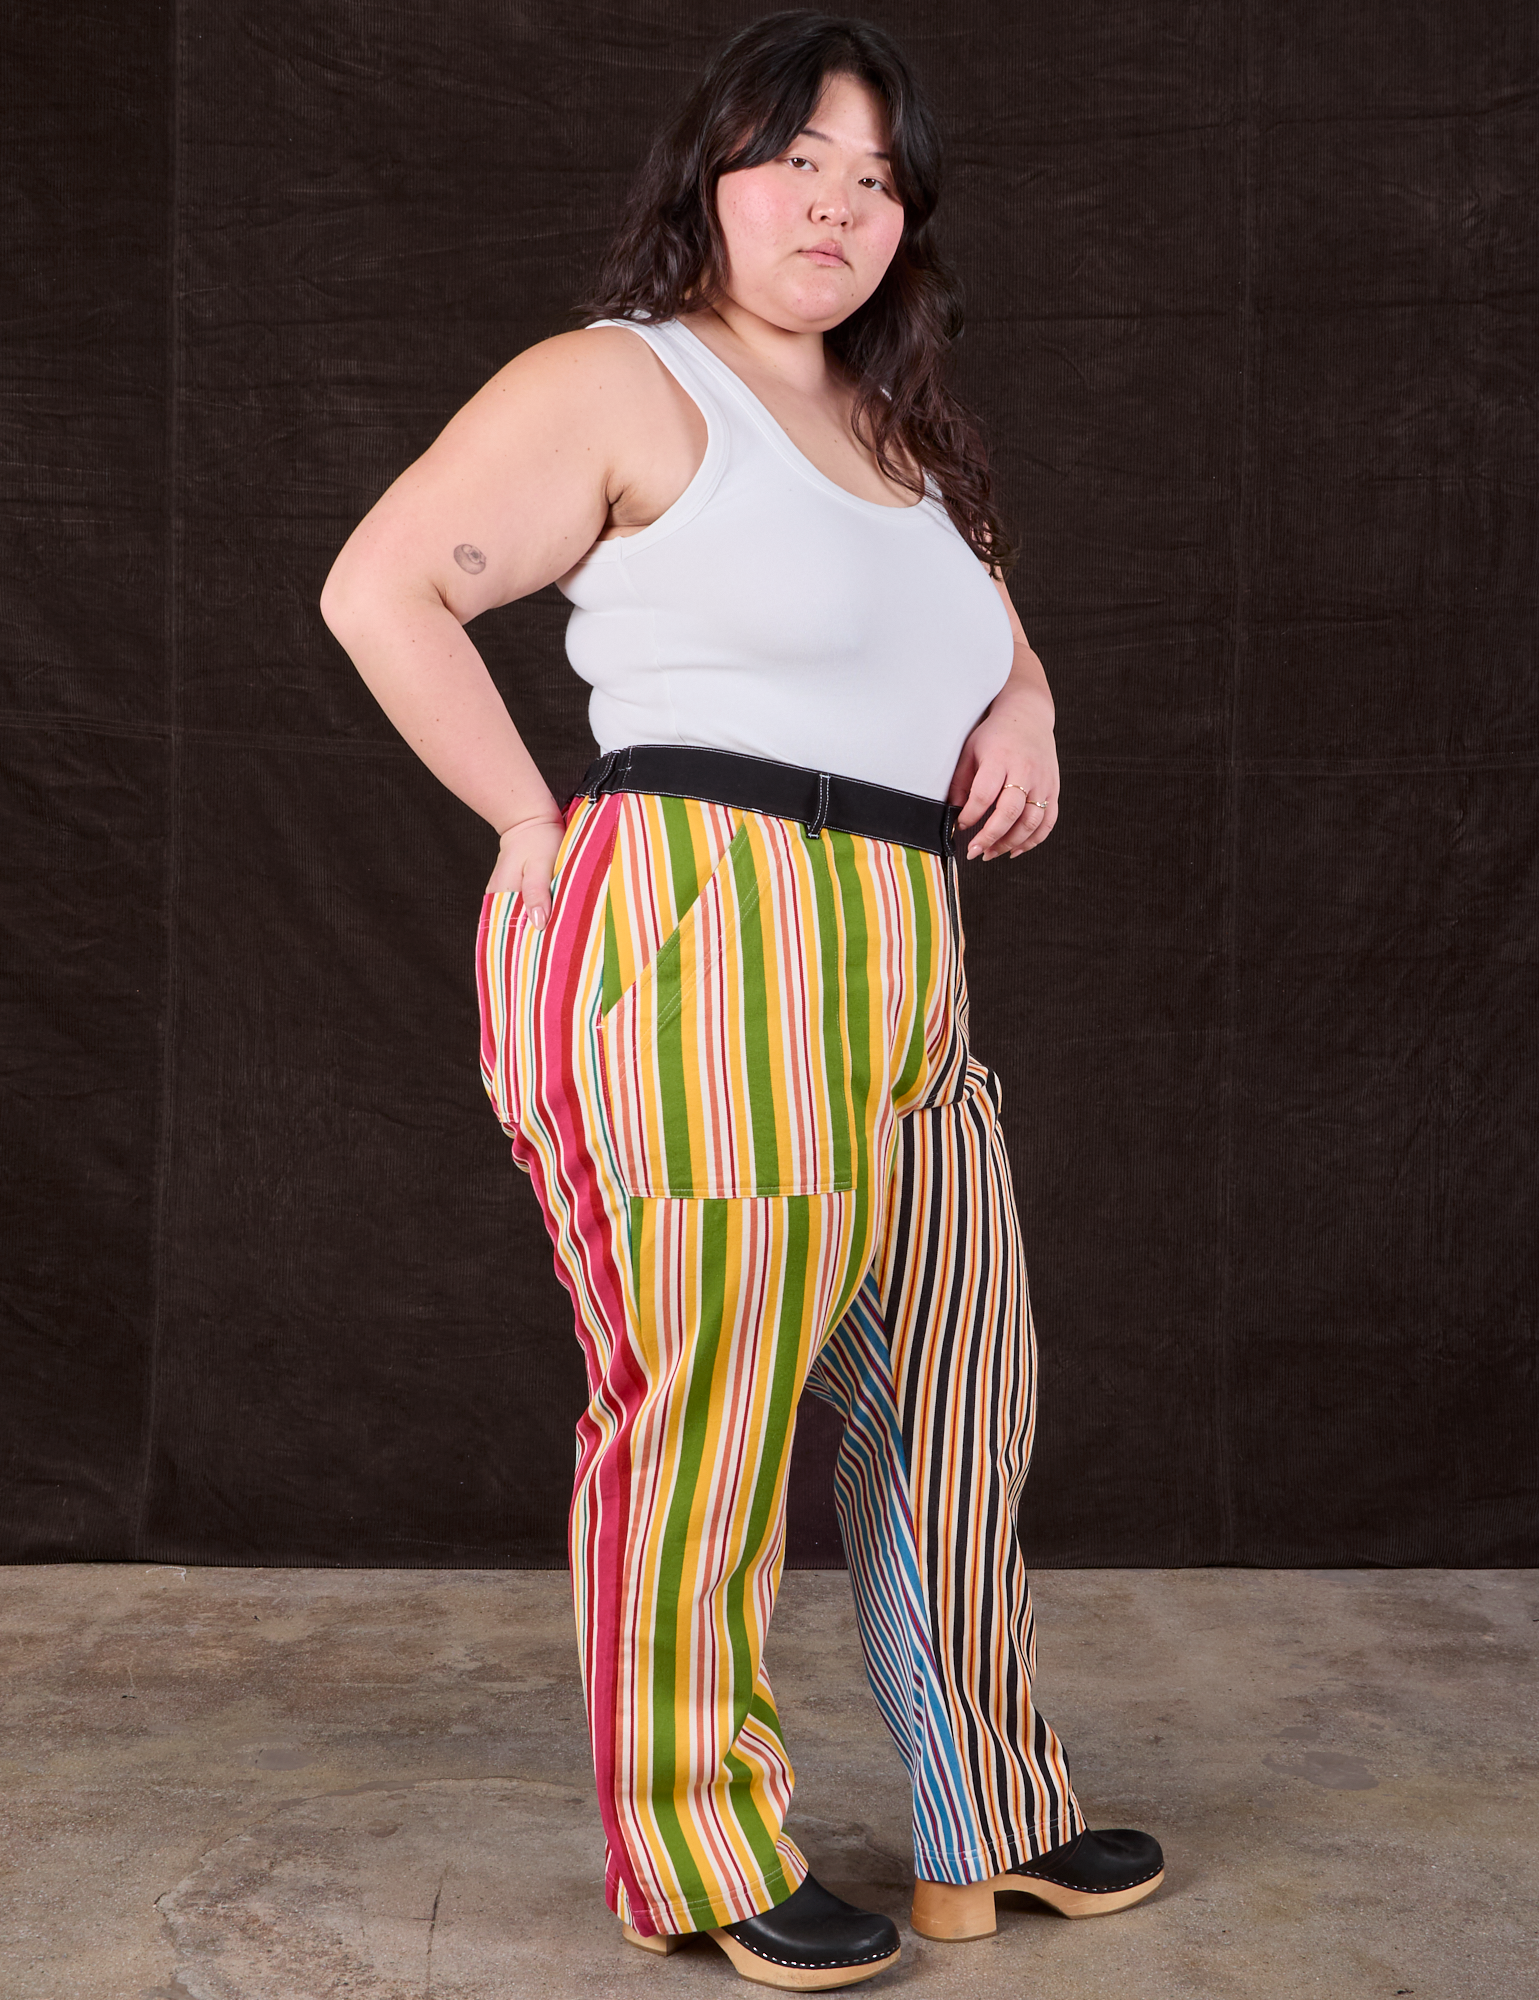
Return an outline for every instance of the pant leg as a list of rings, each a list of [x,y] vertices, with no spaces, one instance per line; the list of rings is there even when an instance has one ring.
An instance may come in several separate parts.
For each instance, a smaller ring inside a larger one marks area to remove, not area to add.
[[[879,1706],[913,1778],[915,1872],[925,1879],[959,1883],[983,1879],[1073,1837],[1083,1825],[1061,1743],[1032,1700],[1035,1625],[1015,1519],[1032,1443],[1036,1355],[1020,1232],[1001,1128],[999,1079],[965,1053],[959,1090],[900,1119],[873,1264],[852,1307],[822,1349],[808,1387],[843,1412],[845,1429],[837,1470],[838,1506],[868,1671]],[[965,1031],[966,1006],[958,953],[958,1014]]]
[[[657,1200],[633,1204],[631,1248],[638,1294],[654,1301],[615,1341],[584,1420],[571,1530],[597,1782],[607,1811],[609,1902],[622,1917],[674,1933],[738,1920],[785,1898],[805,1873],[805,1860],[783,1830],[794,1778],[761,1655],[783,1565],[786,1484],[795,1411],[811,1359],[847,1287],[853,1255],[848,1195],[751,1201]]]
[[[817,1346],[846,1312],[870,1260],[898,1104],[926,1087],[944,902],[937,859],[827,831],[814,842],[782,823],[699,803],[624,796],[576,805],[559,859],[551,922],[537,935],[510,898],[488,898],[480,946],[484,1072],[493,1102],[541,1199],[586,1356],[591,1398],[581,1423],[571,1534],[580,1645],[613,1908],[644,1930],[684,1931],[737,1920],[783,1899],[806,1868],[782,1827],[793,1781],[761,1655],[783,1557],[785,1483],[795,1406]]]

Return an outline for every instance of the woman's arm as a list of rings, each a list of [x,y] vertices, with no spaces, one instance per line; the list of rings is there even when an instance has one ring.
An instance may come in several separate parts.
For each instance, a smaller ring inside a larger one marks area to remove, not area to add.
[[[320,598],[321,613],[397,731],[435,775],[504,837],[491,886],[520,889],[536,923],[549,911],[549,875],[562,832],[561,814],[463,625],[482,612],[530,593],[568,572],[601,534],[651,414],[657,421],[651,357],[640,341],[620,330],[599,329],[558,336],[515,357],[458,412],[431,447],[395,481],[355,529],[335,561]]]
[[[992,579],[1005,605],[1015,642],[1010,676],[964,744],[947,798],[961,807],[958,825],[969,834],[968,859],[1018,854],[1041,843],[1051,831],[1058,817],[1059,775],[1054,736],[1054,706],[1042,664],[1029,643],[1002,578]],[[1029,807],[1027,800],[1047,800],[1045,812]]]

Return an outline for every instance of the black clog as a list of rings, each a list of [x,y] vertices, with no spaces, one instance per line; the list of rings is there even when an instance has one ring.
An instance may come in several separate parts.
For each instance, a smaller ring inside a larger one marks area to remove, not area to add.
[[[1005,1878],[1069,1916],[1077,1917],[1110,1913],[1141,1900],[1158,1888],[1165,1868],[1161,1844],[1147,1833],[1129,1829],[1086,1831],[1035,1860],[1019,1864]]]
[[[1128,1829],[1087,1831],[1040,1856],[984,1881],[961,1885],[916,1881],[911,1921],[917,1933],[936,1940],[959,1941],[991,1934],[996,1928],[995,1896],[1005,1891],[1024,1892],[1047,1903],[1065,1917],[1078,1918],[1105,1915],[1130,1907],[1153,1893],[1163,1880],[1164,1862],[1160,1845],[1151,1835]]]
[[[888,1917],[856,1908],[828,1891],[809,1874],[789,1897],[765,1912],[708,1932],[744,1978],[779,1989],[800,1992],[829,1990],[869,1979],[896,1963],[901,1949],[898,1930]],[[650,1950],[667,1953],[677,1948],[679,1938],[643,1937],[626,1925],[627,1940]]]

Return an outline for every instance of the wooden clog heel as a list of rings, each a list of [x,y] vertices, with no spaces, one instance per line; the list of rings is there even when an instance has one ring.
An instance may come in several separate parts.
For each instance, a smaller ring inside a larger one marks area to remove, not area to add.
[[[921,1935],[937,1941],[964,1941],[994,1933],[998,1925],[994,1898],[996,1885],[1007,1878],[994,1878],[984,1882],[958,1885],[916,1880],[911,1915],[912,1928]]]
[[[622,1922],[622,1935],[627,1942],[649,1952],[660,1955],[670,1955],[679,1949],[682,1941],[677,1936],[660,1934],[644,1935],[627,1923]]]

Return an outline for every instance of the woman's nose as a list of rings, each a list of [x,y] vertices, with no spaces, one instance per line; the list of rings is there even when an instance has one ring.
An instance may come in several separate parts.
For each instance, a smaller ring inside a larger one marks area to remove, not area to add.
[[[812,211],[814,219],[820,222],[841,224],[849,220],[851,212],[849,201],[842,191],[826,190],[821,193],[819,202],[815,204]]]

